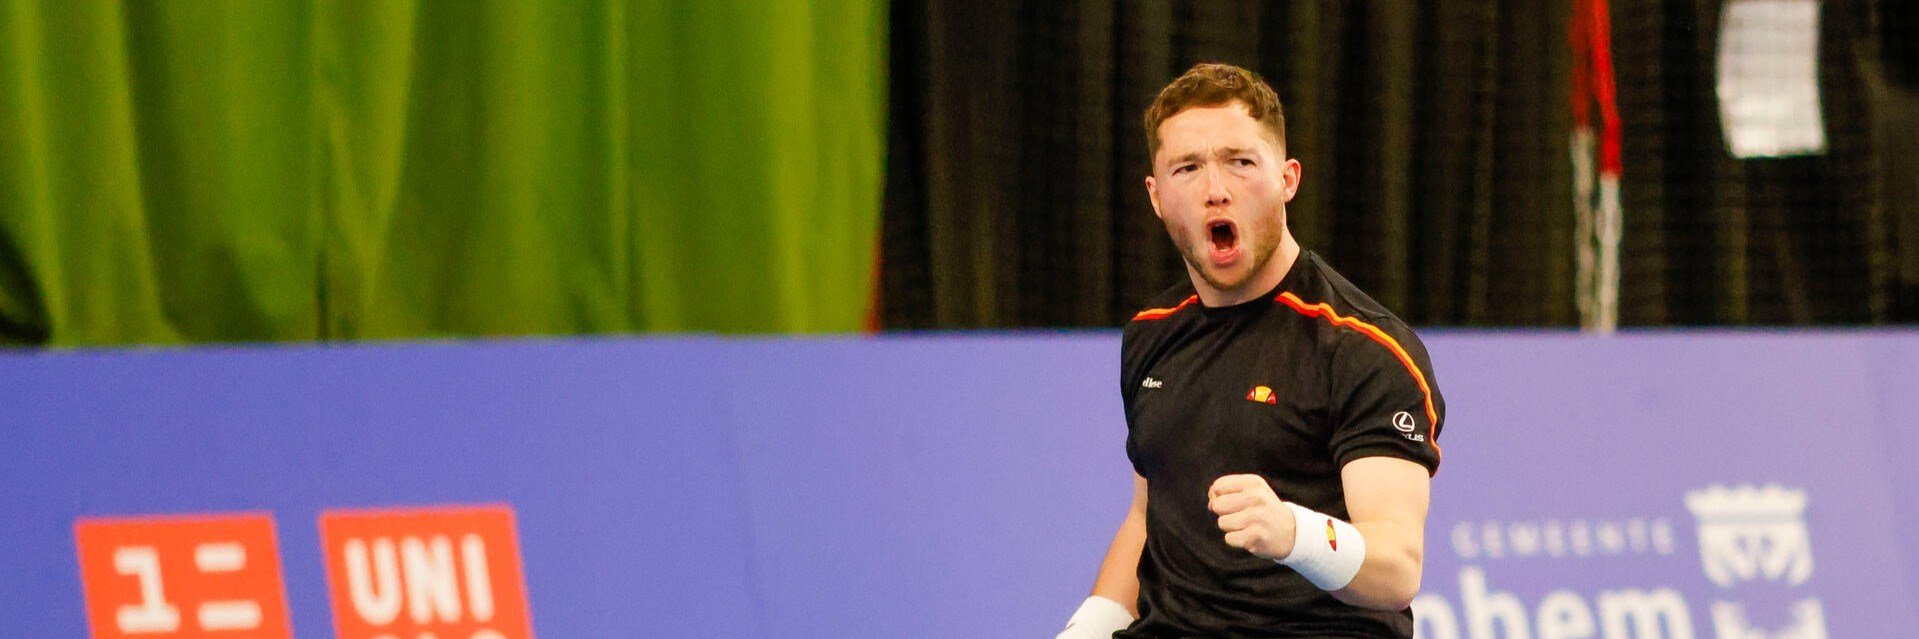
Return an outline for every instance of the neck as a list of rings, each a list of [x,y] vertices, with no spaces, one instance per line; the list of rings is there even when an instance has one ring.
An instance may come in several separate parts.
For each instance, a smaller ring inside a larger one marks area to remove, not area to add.
[[[1249,301],[1275,288],[1287,276],[1302,250],[1288,229],[1284,229],[1278,245],[1257,271],[1239,285],[1230,289],[1215,289],[1188,264],[1189,273],[1202,304],[1209,307],[1229,306]]]

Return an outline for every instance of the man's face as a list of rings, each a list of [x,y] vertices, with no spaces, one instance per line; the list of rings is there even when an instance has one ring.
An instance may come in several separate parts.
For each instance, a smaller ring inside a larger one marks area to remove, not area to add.
[[[1146,183],[1154,207],[1193,274],[1215,290],[1234,293],[1270,264],[1286,232],[1285,203],[1291,200],[1299,184],[1299,162],[1289,159],[1243,103],[1235,102],[1220,106],[1185,109],[1162,122],[1158,132],[1161,143]]]

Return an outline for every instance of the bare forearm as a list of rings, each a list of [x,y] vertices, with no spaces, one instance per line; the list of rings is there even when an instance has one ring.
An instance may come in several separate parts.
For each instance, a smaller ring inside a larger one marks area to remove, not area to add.
[[[1134,474],[1134,494],[1126,516],[1116,532],[1102,563],[1091,594],[1120,603],[1131,614],[1137,618],[1137,600],[1139,592],[1137,569],[1146,538],[1146,523],[1148,503],[1148,483],[1144,478]]]
[[[1371,457],[1354,460],[1341,469],[1351,523],[1365,539],[1365,556],[1352,581],[1333,594],[1340,600],[1353,605],[1380,610],[1404,610],[1419,591],[1422,570],[1425,522],[1430,501],[1430,474],[1426,468],[1414,462],[1390,457]]]
[[[1352,522],[1366,540],[1366,555],[1359,571],[1348,585],[1332,593],[1338,599],[1349,604],[1370,609],[1391,610],[1404,610],[1418,592],[1422,573],[1423,551],[1421,540],[1407,538],[1403,531],[1404,526],[1374,522]]]
[[[1119,602],[1131,613],[1137,616],[1136,602],[1139,590],[1137,570],[1146,535],[1143,513],[1135,511],[1129,513],[1117,531],[1102,563],[1091,594]]]

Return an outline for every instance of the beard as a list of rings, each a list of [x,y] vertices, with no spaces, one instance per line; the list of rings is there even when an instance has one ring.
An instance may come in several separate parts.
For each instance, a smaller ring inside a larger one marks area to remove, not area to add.
[[[1284,234],[1283,213],[1264,220],[1272,223],[1258,225],[1257,229],[1240,228],[1248,234],[1239,240],[1245,245],[1247,263],[1244,271],[1228,280],[1224,274],[1214,271],[1207,256],[1212,244],[1203,231],[1173,229],[1171,223],[1167,223],[1169,234],[1175,238],[1175,243],[1186,263],[1196,273],[1213,289],[1224,292],[1236,291],[1254,276],[1261,272],[1276,253]]]

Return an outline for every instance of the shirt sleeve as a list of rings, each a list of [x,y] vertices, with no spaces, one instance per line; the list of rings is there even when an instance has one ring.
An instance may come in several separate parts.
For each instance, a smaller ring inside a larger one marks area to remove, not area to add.
[[[1332,399],[1334,428],[1330,444],[1335,461],[1341,467],[1354,460],[1374,456],[1396,457],[1420,464],[1436,475],[1441,456],[1437,438],[1443,427],[1445,409],[1425,349],[1415,335],[1401,326],[1386,324],[1374,330],[1347,334],[1331,365]]]

